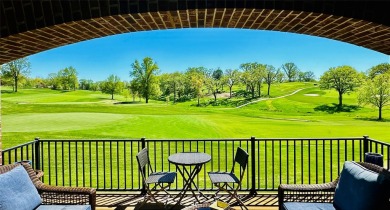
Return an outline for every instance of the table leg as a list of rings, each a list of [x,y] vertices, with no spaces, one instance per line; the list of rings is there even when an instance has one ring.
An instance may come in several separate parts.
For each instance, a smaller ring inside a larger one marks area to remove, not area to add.
[[[193,170],[189,172],[186,168],[186,167],[183,166],[183,170],[179,167],[181,166],[177,166],[177,169],[182,176],[184,180],[184,184],[183,189],[179,193],[174,199],[180,197],[176,204],[180,204],[181,201],[184,197],[187,191],[190,190],[197,201],[198,202],[200,202],[196,194],[194,189],[192,188],[192,184],[193,185],[197,192],[203,196],[205,197],[204,194],[199,191],[199,189],[194,181],[195,178],[197,174],[201,171],[203,163],[199,165],[196,165]]]

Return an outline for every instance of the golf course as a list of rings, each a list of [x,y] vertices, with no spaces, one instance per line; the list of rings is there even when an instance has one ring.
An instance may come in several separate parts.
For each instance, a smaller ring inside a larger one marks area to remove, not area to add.
[[[333,90],[322,90],[314,83],[293,82],[272,85],[271,96],[254,99],[249,101],[235,97],[229,100],[225,93],[218,96],[218,105],[208,105],[207,101],[212,100],[212,96],[201,98],[202,106],[197,106],[196,99],[184,102],[161,101],[151,100],[147,105],[143,100],[128,98],[119,95],[115,95],[115,100],[111,100],[110,95],[95,91],[80,90],[74,91],[65,91],[45,89],[21,89],[15,94],[9,87],[2,87],[1,97],[3,150],[30,141],[37,137],[44,139],[139,139],[143,137],[150,139],[196,139],[219,138],[248,138],[252,136],[259,138],[305,138],[338,137],[360,137],[367,135],[374,139],[385,142],[390,142],[390,107],[383,107],[383,120],[377,121],[378,112],[376,108],[368,106],[359,106],[354,92],[344,95],[342,110],[337,107],[337,92]]]

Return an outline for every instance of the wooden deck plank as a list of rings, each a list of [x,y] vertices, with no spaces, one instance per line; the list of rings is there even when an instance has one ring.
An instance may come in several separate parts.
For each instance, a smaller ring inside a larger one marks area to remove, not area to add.
[[[97,195],[97,210],[143,210],[158,209],[162,209],[163,204],[157,205],[149,202],[141,207],[138,203],[143,201],[143,197],[138,193],[116,193],[105,193],[99,192]],[[277,194],[273,193],[266,193],[264,194],[259,194],[254,196],[250,196],[243,198],[244,203],[246,204],[249,210],[278,210]],[[194,204],[195,198],[191,197],[188,195],[182,200],[181,204],[184,206],[189,206]],[[201,198],[199,202],[213,202],[213,194],[205,194],[207,198]],[[165,194],[161,194],[157,196],[158,202],[164,203],[167,198]],[[168,205],[173,205],[175,201],[172,200],[172,198],[168,198]],[[222,200],[226,200],[228,195],[223,195],[219,198]],[[237,206],[233,206],[233,209],[242,209]],[[179,207],[173,209],[181,209]]]

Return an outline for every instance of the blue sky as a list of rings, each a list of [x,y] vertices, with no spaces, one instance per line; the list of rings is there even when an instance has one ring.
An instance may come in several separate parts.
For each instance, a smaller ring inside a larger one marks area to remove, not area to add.
[[[343,65],[351,65],[359,71],[364,71],[377,64],[390,61],[389,56],[372,50],[350,44],[329,39],[305,35],[282,32],[240,29],[176,29],[170,30],[149,31],[121,34],[91,40],[77,43],[53,49],[29,56],[31,64],[31,77],[47,77],[49,73],[54,73],[61,69],[70,66],[75,67],[79,74],[79,79],[91,79],[95,81],[105,80],[111,74],[117,75],[123,80],[130,80],[129,75],[131,65],[136,59],[141,60],[148,55],[160,66],[160,72],[184,71],[189,67],[203,66],[207,68],[221,68],[221,70],[239,68],[240,64],[248,62],[257,62],[272,65],[278,68],[286,62],[294,62],[301,71],[313,71],[318,79],[328,68]]]

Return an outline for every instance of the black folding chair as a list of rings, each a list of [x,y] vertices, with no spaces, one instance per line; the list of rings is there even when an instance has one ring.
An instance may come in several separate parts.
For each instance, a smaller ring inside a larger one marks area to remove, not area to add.
[[[156,202],[157,204],[157,200],[155,197],[159,192],[163,191],[167,194],[170,195],[169,194],[166,190],[174,181],[176,176],[176,172],[154,172],[153,169],[150,164],[150,161],[147,148],[144,148],[138,153],[136,157],[138,162],[140,173],[141,173],[143,182],[146,189],[146,194],[144,198],[144,200],[141,206],[147,202],[148,200],[152,200]],[[150,173],[147,175],[145,174],[148,169]],[[154,184],[153,188],[149,187],[150,184]],[[152,191],[156,191],[157,192],[152,193]]]
[[[229,202],[234,198],[236,199],[239,204],[240,205],[246,209],[248,208],[246,206],[239,197],[237,193],[238,189],[241,187],[241,183],[244,176],[245,170],[247,166],[248,162],[248,157],[249,157],[248,153],[244,150],[238,146],[235,156],[232,168],[230,172],[208,172],[210,178],[212,183],[218,188],[217,192],[215,193],[215,197],[220,191],[224,191],[230,194],[228,201]],[[240,166],[240,177],[238,178],[234,173],[234,169],[237,162]]]

